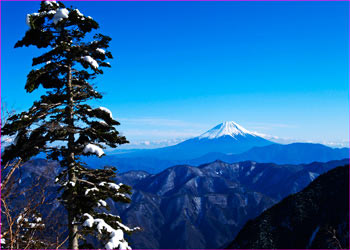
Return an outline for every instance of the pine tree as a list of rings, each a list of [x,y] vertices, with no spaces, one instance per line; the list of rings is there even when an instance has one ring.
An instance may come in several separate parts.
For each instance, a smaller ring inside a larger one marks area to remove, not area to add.
[[[109,207],[105,200],[109,199],[118,202],[129,202],[130,187],[126,185],[113,183],[112,179],[115,175],[115,168],[89,169],[83,161],[82,156],[96,155],[100,157],[104,155],[103,149],[108,146],[113,148],[128,142],[125,137],[119,134],[115,127],[120,123],[113,119],[112,113],[105,107],[93,108],[88,104],[88,100],[99,99],[103,97],[89,82],[103,72],[101,68],[111,66],[105,59],[112,59],[112,55],[108,50],[111,38],[97,33],[93,35],[93,41],[87,41],[86,35],[99,28],[98,23],[89,16],[85,16],[77,9],[65,7],[62,2],[48,1],[42,1],[38,13],[28,14],[26,20],[29,28],[22,40],[16,42],[15,47],[32,46],[45,49],[45,53],[33,59],[33,66],[38,66],[28,74],[25,89],[29,93],[41,87],[47,92],[27,111],[11,116],[8,123],[2,127],[2,135],[11,136],[15,138],[13,143],[4,150],[2,157],[2,165],[19,158],[24,162],[40,153],[45,153],[49,159],[59,161],[63,169],[55,181],[61,185],[62,194],[60,200],[67,210],[68,216],[69,248],[78,250],[80,241],[82,247],[87,245],[86,235],[92,234],[98,237],[107,249],[130,249],[127,242],[124,238],[124,233],[131,233],[139,228],[131,229],[121,223],[120,217],[106,213]]]

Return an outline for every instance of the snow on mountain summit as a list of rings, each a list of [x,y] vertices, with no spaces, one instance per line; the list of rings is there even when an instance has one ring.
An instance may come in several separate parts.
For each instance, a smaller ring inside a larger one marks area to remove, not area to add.
[[[257,136],[255,134],[249,131],[238,124],[232,121],[228,121],[220,124],[209,130],[203,134],[198,137],[199,139],[208,138],[206,139],[211,139],[218,138],[224,136],[230,136],[234,138],[238,135],[244,136],[248,134],[253,136]]]

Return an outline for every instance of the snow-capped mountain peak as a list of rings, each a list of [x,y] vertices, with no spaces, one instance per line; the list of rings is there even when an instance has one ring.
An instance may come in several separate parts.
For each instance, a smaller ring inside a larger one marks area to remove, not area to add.
[[[200,139],[205,139],[203,138],[211,139],[218,138],[224,136],[230,136],[234,138],[238,135],[245,136],[248,134],[253,136],[257,136],[255,134],[249,131],[238,124],[232,121],[228,121],[220,124],[209,130],[203,134],[198,137]]]

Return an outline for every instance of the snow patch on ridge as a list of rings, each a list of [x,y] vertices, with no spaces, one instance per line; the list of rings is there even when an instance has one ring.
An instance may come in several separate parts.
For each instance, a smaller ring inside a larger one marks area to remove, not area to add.
[[[310,180],[312,181],[320,175],[317,173],[312,172],[308,172]]]

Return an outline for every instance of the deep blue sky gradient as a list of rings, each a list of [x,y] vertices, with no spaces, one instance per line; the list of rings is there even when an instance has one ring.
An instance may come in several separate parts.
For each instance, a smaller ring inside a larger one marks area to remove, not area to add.
[[[112,37],[111,50],[115,58],[111,63],[112,69],[106,69],[104,75],[95,80],[99,90],[106,94],[103,100],[94,104],[109,107],[122,124],[121,131],[134,143],[143,140],[151,141],[183,138],[199,134],[223,121],[233,120],[250,130],[281,137],[306,141],[329,142],[348,142],[349,131],[349,2],[64,2],[68,6],[72,4],[84,14],[93,17],[101,26],[100,32]],[[2,100],[18,111],[26,110],[43,92],[28,94],[24,91],[26,76],[31,68],[31,59],[43,52],[33,48],[13,49],[15,42],[24,36],[26,29],[25,14],[38,11],[39,2],[2,2],[1,79]]]

